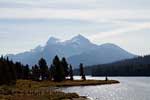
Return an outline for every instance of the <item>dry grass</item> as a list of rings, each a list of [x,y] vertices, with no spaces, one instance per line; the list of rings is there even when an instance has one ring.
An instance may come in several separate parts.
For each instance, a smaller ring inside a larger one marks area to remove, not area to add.
[[[97,85],[112,84],[119,83],[119,81],[113,80],[103,81],[105,80],[88,80],[84,81],[80,80],[76,80],[72,81],[68,80],[61,82],[47,81],[38,82],[27,80],[18,80],[16,86],[16,88],[21,89],[31,89],[29,88],[34,89],[36,89],[42,87],[59,87],[74,86],[82,86]]]
[[[39,82],[28,80],[18,80],[15,86],[1,86],[0,89],[0,100],[61,100],[66,99],[79,98],[79,95],[75,93],[65,93],[58,91],[55,90],[54,87],[59,87],[76,86],[80,86],[95,85],[112,84],[119,83],[118,81],[112,80],[107,81],[101,80],[88,80],[84,81],[78,80],[71,81],[69,80],[61,82],[45,81]]]

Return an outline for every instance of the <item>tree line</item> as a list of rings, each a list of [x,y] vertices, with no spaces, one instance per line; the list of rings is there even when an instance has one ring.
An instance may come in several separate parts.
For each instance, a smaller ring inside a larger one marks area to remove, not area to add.
[[[93,76],[107,76],[105,75],[112,76],[150,76],[150,55],[146,55],[148,56],[139,57],[131,59],[120,61],[113,63],[108,64],[104,64],[92,66],[90,68],[93,68],[89,70],[91,70],[92,77]],[[87,70],[89,69],[84,69]]]
[[[66,80],[74,80],[73,70],[72,65],[67,62],[65,57],[63,57],[60,61],[60,58],[56,55],[53,60],[51,65],[49,67],[47,64],[46,60],[43,58],[40,59],[36,65],[32,66],[32,68],[27,64],[28,65],[24,65],[19,62],[14,62],[7,57],[8,58],[4,58],[2,55],[0,58],[0,85],[5,84],[9,85],[14,84],[15,84],[17,79],[33,80],[35,81],[50,80],[54,81],[59,82]],[[82,80],[86,80],[86,78],[84,72],[83,64],[80,64],[80,75]]]
[[[89,66],[87,66],[84,68],[84,72],[86,75],[99,76],[150,76],[150,55],[145,55],[147,56],[140,56],[135,58],[119,61],[107,64],[101,64]],[[80,69],[74,69],[73,72],[74,70],[74,75],[80,75]]]

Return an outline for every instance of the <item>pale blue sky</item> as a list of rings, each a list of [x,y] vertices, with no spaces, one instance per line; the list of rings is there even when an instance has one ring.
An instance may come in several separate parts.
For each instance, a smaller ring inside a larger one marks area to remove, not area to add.
[[[64,40],[68,39],[78,34],[81,34],[89,39],[94,43],[99,44],[107,43],[107,42],[116,44],[132,53],[142,55],[146,54],[150,54],[150,5],[150,0],[37,0],[0,0],[0,54],[18,53],[29,50],[39,45],[44,45],[44,44],[50,36],[54,36]]]

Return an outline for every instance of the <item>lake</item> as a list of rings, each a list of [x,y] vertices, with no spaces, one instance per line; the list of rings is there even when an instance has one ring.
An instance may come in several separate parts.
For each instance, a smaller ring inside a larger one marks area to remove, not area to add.
[[[90,97],[94,100],[150,100],[150,77],[109,77],[109,79],[117,80],[121,82],[118,84],[106,85],[88,86],[69,87],[65,88],[61,88],[62,91],[67,92],[75,92],[82,96],[86,96]],[[87,79],[106,79],[103,77],[92,77],[88,76]],[[76,79],[79,79],[79,77],[76,77]]]

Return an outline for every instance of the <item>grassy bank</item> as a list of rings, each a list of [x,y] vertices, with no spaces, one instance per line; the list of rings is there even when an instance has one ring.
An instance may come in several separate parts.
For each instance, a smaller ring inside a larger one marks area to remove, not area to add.
[[[119,83],[118,81],[112,80],[105,81],[101,80],[89,80],[83,81],[79,80],[71,81],[69,80],[61,82],[45,81],[39,82],[28,80],[18,80],[15,86],[1,86],[0,89],[0,100],[59,100],[66,99],[79,98],[75,100],[87,100],[84,98],[81,99],[79,95],[75,93],[64,93],[60,91],[57,91],[53,88],[55,87],[59,87],[76,86],[80,86],[97,85],[112,84]]]

